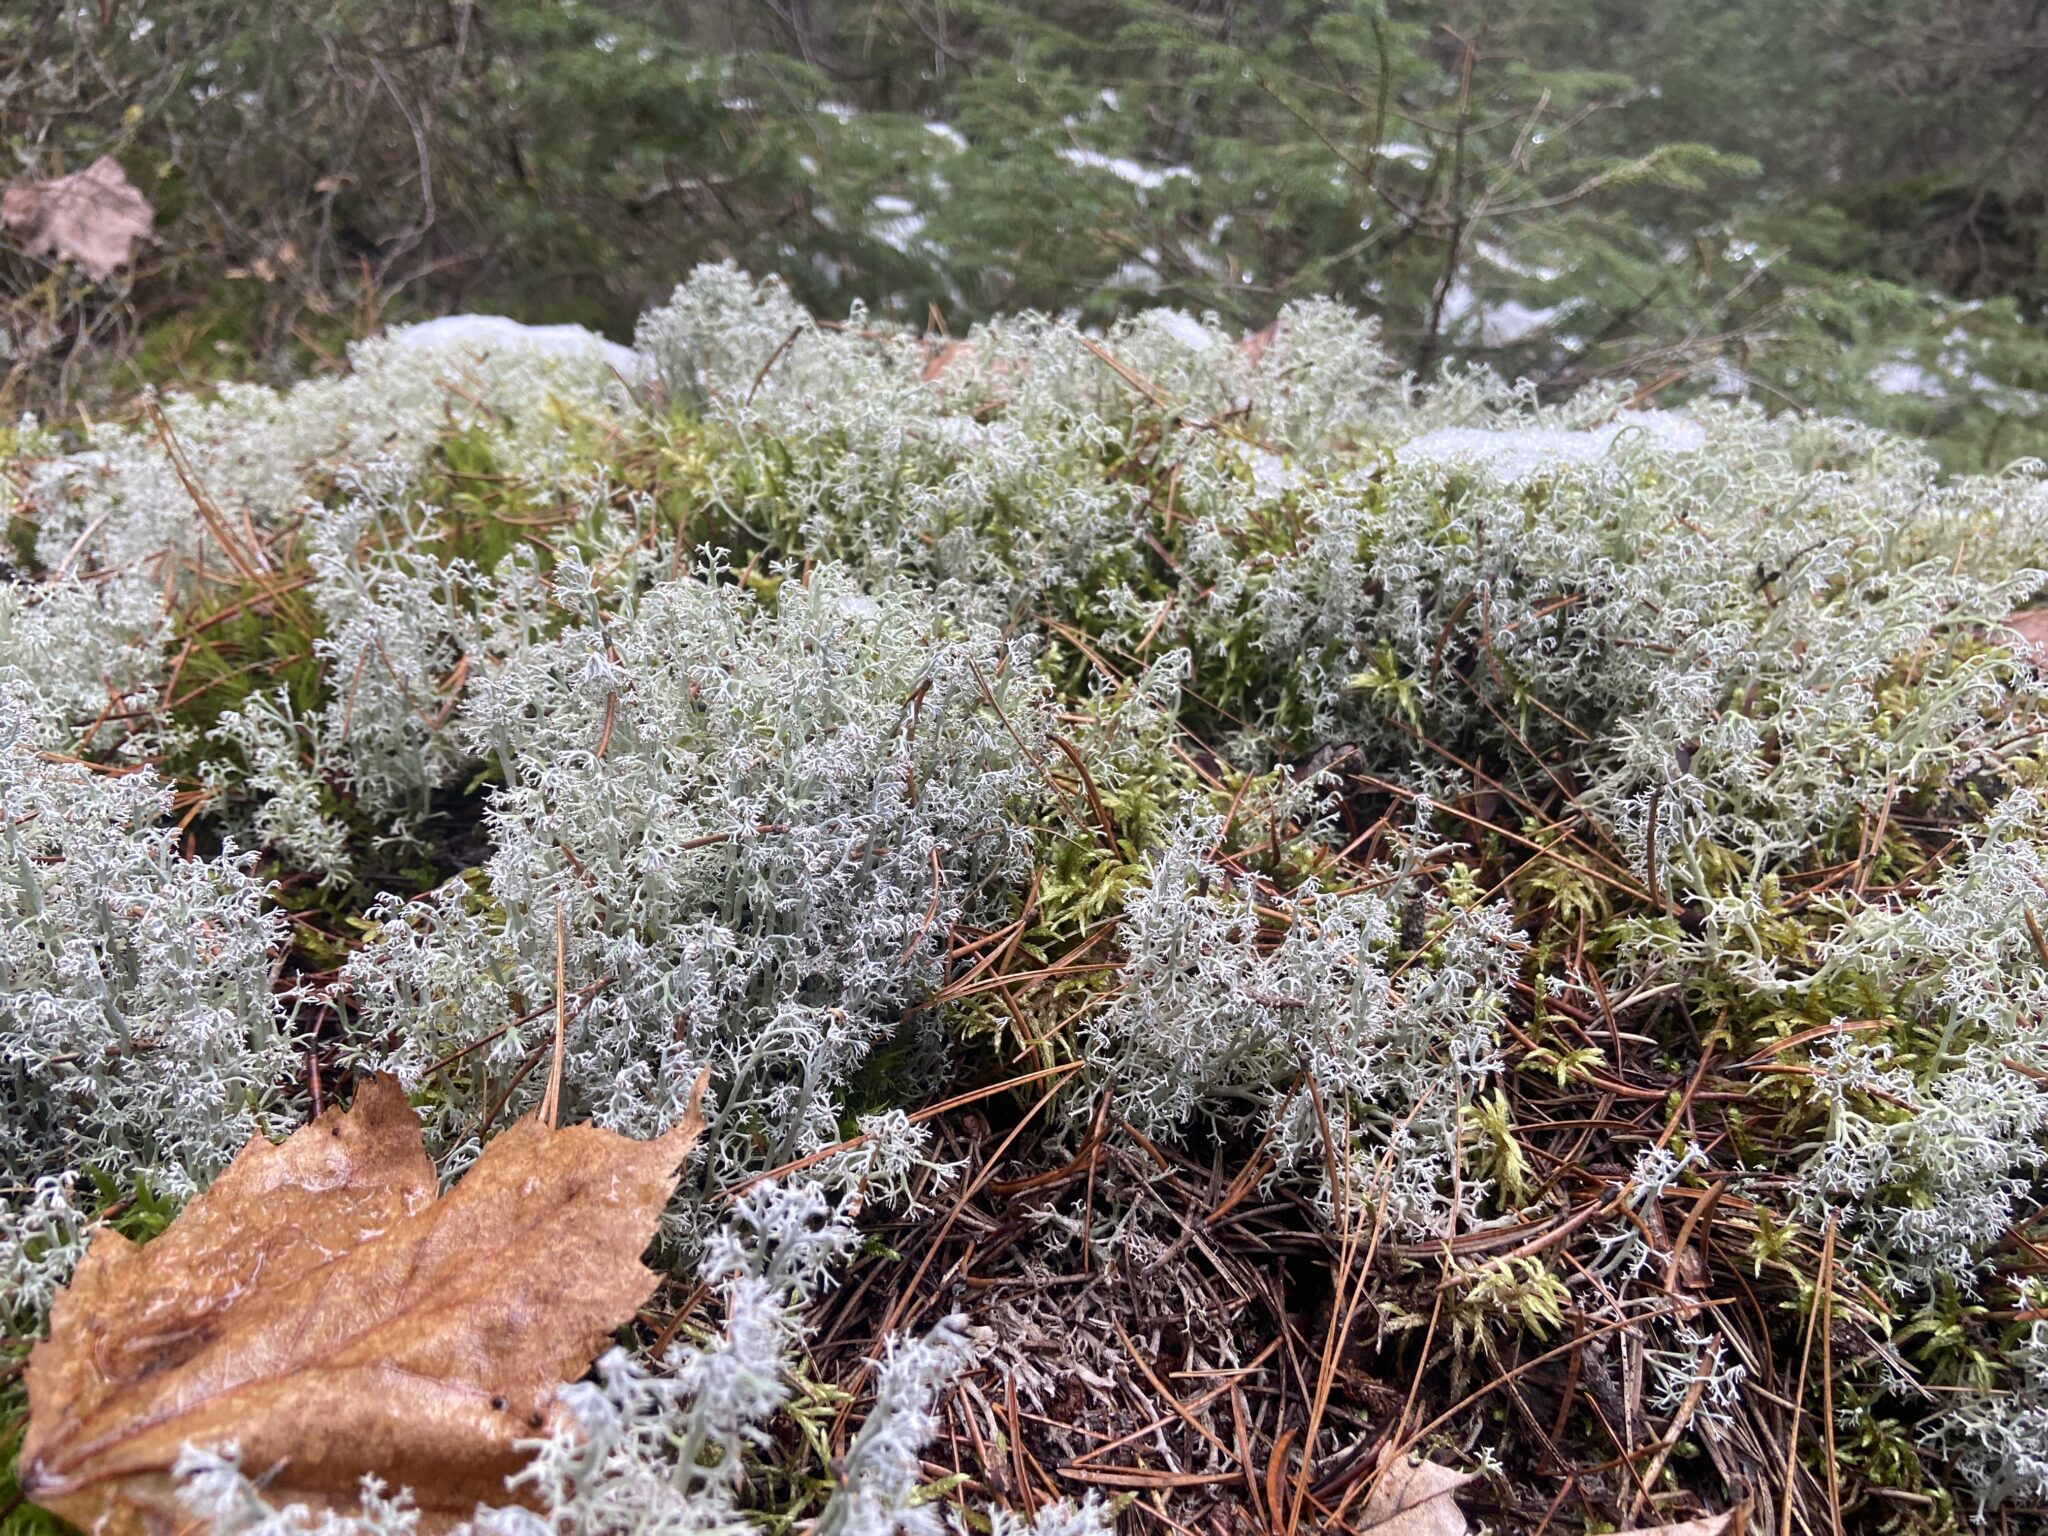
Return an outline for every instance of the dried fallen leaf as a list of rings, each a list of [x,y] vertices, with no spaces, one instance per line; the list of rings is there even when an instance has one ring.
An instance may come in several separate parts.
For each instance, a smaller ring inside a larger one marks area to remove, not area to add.
[[[2027,609],[2014,612],[2006,619],[2006,627],[2014,633],[2020,642],[2014,649],[2032,653],[2038,659],[2048,661],[2048,609]]]
[[[554,1130],[528,1118],[499,1134],[453,1191],[438,1200],[416,1118],[393,1077],[365,1083],[347,1114],[333,1108],[277,1146],[259,1138],[151,1244],[102,1232],[52,1310],[51,1337],[33,1350],[25,1376],[31,1412],[19,1469],[26,1496],[91,1532],[169,1532],[190,1524],[168,1472],[184,1445],[240,1445],[243,1463],[283,1502],[353,1510],[365,1474],[411,1489],[433,1529],[507,1498],[505,1478],[523,1463],[514,1442],[546,1434],[556,1424],[555,1387],[577,1374],[652,1292],[656,1277],[639,1262],[702,1123],[693,1115],[663,1138],[643,1143],[588,1126]]]
[[[1365,1501],[1357,1527],[1368,1536],[1466,1536],[1468,1525],[1465,1515],[1450,1495],[1475,1479],[1471,1474],[1460,1473],[1429,1461],[1411,1462],[1404,1455],[1386,1468]]]
[[[146,198],[131,184],[121,166],[111,156],[103,156],[83,170],[58,178],[8,187],[0,198],[0,222],[20,235],[30,256],[53,256],[76,261],[96,281],[103,281],[130,260],[135,242],[150,235],[154,211]]]
[[[1383,1472],[1366,1500],[1355,1527],[1365,1536],[1466,1536],[1469,1528],[1465,1515],[1451,1495],[1476,1479],[1473,1475],[1458,1472],[1429,1461],[1411,1462],[1404,1456]],[[1740,1536],[1748,1510],[1745,1504],[1723,1513],[1650,1528],[1633,1528],[1616,1536]]]

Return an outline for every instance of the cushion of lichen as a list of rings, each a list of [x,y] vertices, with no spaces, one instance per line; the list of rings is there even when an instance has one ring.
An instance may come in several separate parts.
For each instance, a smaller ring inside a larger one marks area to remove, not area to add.
[[[1637,1192],[1727,1175],[1757,1190],[1760,1254],[1832,1225],[1857,1283],[1930,1340],[1910,1368],[1952,1395],[1918,1440],[1968,1497],[2048,1494],[2032,1437],[2048,1393],[2048,1336],[2014,1328],[1969,1372],[1933,1310],[1993,1290],[2023,1319],[2039,1287],[2002,1263],[2002,1239],[2036,1217],[2044,1132],[2042,674],[2000,624],[2043,596],[2048,490],[2036,474],[1946,479],[1908,444],[1853,426],[1708,405],[1683,418],[1634,414],[1621,387],[1551,405],[1480,374],[1401,378],[1365,320],[1320,300],[1291,305],[1261,348],[1174,316],[1137,316],[1097,341],[1040,316],[991,323],[944,353],[863,317],[821,328],[774,283],[707,268],[641,322],[642,388],[588,355],[364,343],[347,373],[276,391],[228,384],[132,422],[10,432],[2,477],[19,579],[0,592],[7,867],[0,884],[0,1039],[8,1080],[6,1306],[32,1326],[101,1180],[177,1195],[204,1181],[252,1124],[304,1109],[304,1055],[401,1071],[450,1170],[542,1091],[558,964],[576,1002],[562,1065],[563,1112],[645,1135],[671,1124],[708,1066],[712,1147],[672,1225],[699,1240],[718,1187],[833,1145],[861,1113],[903,1108],[947,1066],[1017,1057],[1074,1070],[1068,1113],[1106,1103],[1146,1136],[1245,1136],[1335,1224],[1364,1196],[1334,1168],[1397,1168],[1370,1203],[1404,1240],[1503,1218],[1534,1197],[1502,1085],[1526,1071],[1585,1086],[1599,1065],[1558,1034],[1566,955],[1591,956],[1617,998],[1670,1000],[1644,1017],[1663,1061],[1765,1062],[1711,1153],[1680,1138],[1631,1174]],[[1046,984],[1044,1036],[986,991],[935,1005],[953,932],[1018,923],[1025,957],[1103,936],[1096,963]],[[1340,798],[1370,792],[1388,814],[1365,865],[1347,853]],[[1483,791],[1482,824],[1442,807]]]

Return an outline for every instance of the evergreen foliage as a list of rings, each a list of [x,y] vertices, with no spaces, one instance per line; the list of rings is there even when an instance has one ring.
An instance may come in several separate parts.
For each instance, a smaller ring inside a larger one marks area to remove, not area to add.
[[[1392,351],[1425,376],[1445,359],[1481,359],[1558,397],[1588,382],[1628,378],[1670,400],[1717,393],[1926,434],[1951,466],[1992,471],[2048,443],[2048,355],[2039,333],[2048,170],[2037,140],[2048,20],[2020,0],[1714,4],[1458,0],[1454,3],[916,0],[893,6],[516,1],[487,7],[408,0],[321,0],[311,5],[34,1],[0,17],[0,117],[19,173],[49,176],[112,152],[159,205],[165,239],[131,284],[98,288],[69,270],[6,255],[11,388],[64,399],[99,348],[125,352],[145,380],[309,363],[383,307],[482,308],[625,331],[684,267],[722,258],[786,274],[798,299],[832,316],[857,303],[911,324],[937,311],[956,329],[1005,311],[1072,312],[1095,324],[1162,303],[1256,329],[1292,300],[1328,293],[1383,320]]]

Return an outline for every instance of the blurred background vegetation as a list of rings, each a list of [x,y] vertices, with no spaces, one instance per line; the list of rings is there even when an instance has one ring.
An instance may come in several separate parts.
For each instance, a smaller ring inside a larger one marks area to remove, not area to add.
[[[346,339],[378,324],[462,308],[591,325],[616,337],[696,263],[725,257],[786,278],[806,305],[956,330],[995,310],[1037,307],[1098,323],[1128,308],[1167,303],[1255,330],[1288,298],[1325,291],[1382,318],[1389,343],[1421,372],[1476,361],[1558,392],[1590,378],[1626,377],[1663,404],[1714,391],[1921,432],[1952,468],[1990,468],[2047,451],[2048,4],[2040,0],[1353,0],[15,0],[0,8],[0,180],[53,178],[111,152],[157,208],[157,238],[134,267],[101,284],[0,237],[0,409],[103,410],[142,383],[274,377],[338,363]]]

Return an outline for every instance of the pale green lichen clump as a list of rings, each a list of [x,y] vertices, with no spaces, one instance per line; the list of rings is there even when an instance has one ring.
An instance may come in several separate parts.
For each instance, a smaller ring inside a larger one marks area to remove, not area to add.
[[[342,378],[222,393],[75,441],[25,429],[0,491],[31,536],[0,602],[0,1063],[4,1305],[32,1327],[107,1189],[178,1199],[351,1064],[398,1070],[449,1173],[541,1095],[560,1009],[562,1113],[642,1136],[668,1127],[706,1071],[712,1127],[667,1231],[725,1305],[723,1329],[651,1359],[620,1352],[571,1392],[584,1434],[540,1447],[525,1508],[480,1512],[479,1531],[683,1532],[753,1529],[746,1480],[802,1366],[804,1305],[854,1249],[855,1197],[911,1207],[951,1170],[909,1118],[958,1073],[1057,1075],[1045,1142],[1065,1158],[1101,1128],[1265,1158],[1257,1186],[1405,1252],[1581,1213],[1572,1252],[1444,1259],[1458,1348],[1587,1313],[1640,1316],[1653,1398],[1731,1427],[1764,1363],[1669,1302],[1669,1228],[1711,1210],[1721,1266],[1747,1266],[1801,1318],[1824,1241],[1838,1298],[1873,1344],[1837,1406],[1940,1390],[1867,1475],[1916,1479],[1959,1507],[2048,1497],[2039,1284],[2024,1274],[2048,1143],[2048,863],[2042,666],[2004,625],[2048,589],[2048,489],[2037,466],[1949,481],[1905,443],[1843,423],[1630,410],[1620,387],[1550,406],[1483,374],[1400,377],[1366,321],[1324,301],[1296,303],[1248,342],[1188,315],[1142,315],[1097,338],[1039,316],[992,323],[945,349],[861,316],[823,326],[770,282],[704,269],[639,327],[651,385],[583,356],[366,343]],[[816,1515],[820,1536],[936,1528],[915,1491],[937,1391],[993,1341],[952,1320],[878,1346],[873,1403]],[[406,1531],[415,1517],[396,1490],[371,1490],[359,1517],[275,1510],[222,1446],[189,1460],[194,1507],[230,1530]],[[1045,1254],[1141,1264],[1173,1250],[1129,1216],[1108,1176],[1039,1216]],[[1599,1183],[1528,1153],[1535,1088],[1591,1126],[1647,1105],[1663,1135],[1617,1139]],[[1040,1510],[1045,1535],[1105,1528],[1094,1504]],[[1995,1295],[2009,1329],[1944,1330],[1941,1319]],[[725,1193],[796,1161],[817,1181],[754,1186],[734,1215]]]

